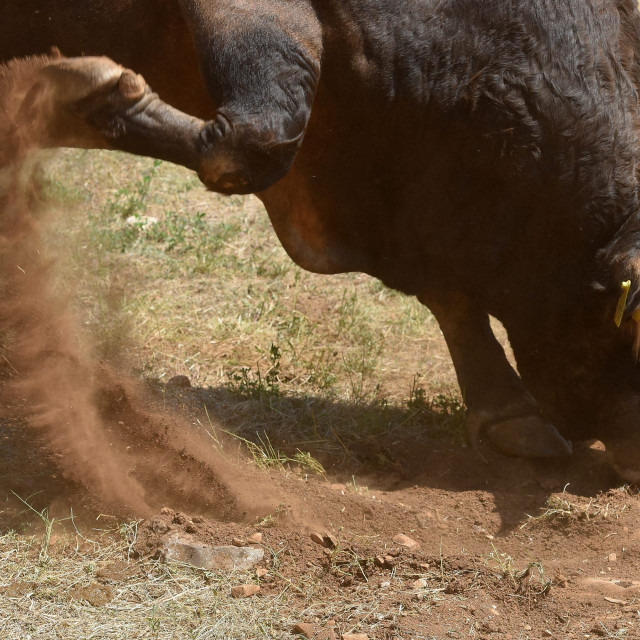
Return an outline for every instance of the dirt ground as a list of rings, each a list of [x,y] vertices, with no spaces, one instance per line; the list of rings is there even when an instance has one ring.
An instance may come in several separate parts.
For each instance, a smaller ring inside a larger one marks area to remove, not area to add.
[[[109,607],[114,592],[141,571],[145,561],[156,556],[163,540],[173,535],[209,545],[226,545],[261,531],[267,574],[259,579],[253,572],[243,579],[262,587],[253,600],[269,601],[289,590],[288,618],[324,626],[333,619],[336,633],[365,633],[370,638],[539,638],[640,637],[640,521],[636,488],[619,486],[598,443],[581,446],[569,463],[538,463],[513,460],[440,441],[414,446],[400,435],[392,442],[379,443],[397,464],[397,472],[370,473],[360,463],[356,482],[347,464],[316,476],[297,469],[267,471],[239,460],[229,486],[215,482],[216,474],[184,456],[199,496],[209,495],[209,504],[194,502],[193,495],[171,494],[156,481],[171,475],[170,457],[144,487],[149,495],[157,494],[168,503],[139,523],[134,547],[123,547],[116,561],[94,569],[95,581],[74,591],[89,607]],[[26,495],[44,489],[32,499],[34,504],[48,506],[50,518],[74,510],[81,527],[114,505],[100,505],[75,479],[61,477],[58,463],[16,427],[2,426],[2,492]],[[38,598],[38,590],[25,594],[22,582],[7,583],[3,575],[5,599]],[[25,512],[4,509],[1,523],[3,531],[25,521]],[[325,548],[311,540],[311,533],[332,534],[337,545]],[[398,534],[404,534],[420,545],[410,549],[393,541]],[[190,388],[179,393],[182,404],[204,391]],[[270,637],[292,637],[292,626],[286,624]],[[266,497],[264,503],[254,499],[247,510],[247,496],[255,496],[252,486]],[[310,583],[318,606],[310,609],[306,590]],[[241,496],[233,487],[239,479],[248,492]],[[66,549],[65,534],[60,533],[60,547]]]

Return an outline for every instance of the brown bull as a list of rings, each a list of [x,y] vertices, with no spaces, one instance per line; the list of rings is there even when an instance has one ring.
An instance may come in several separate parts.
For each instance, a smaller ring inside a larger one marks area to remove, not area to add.
[[[0,0],[0,59],[44,53],[54,44],[68,55],[107,55],[143,75],[163,101],[140,79],[103,59],[36,61],[62,107],[51,133],[51,144],[115,148],[170,160],[195,169],[209,189],[224,193],[258,193],[282,243],[296,264],[319,273],[362,271],[407,294],[416,295],[437,317],[449,346],[467,407],[471,440],[486,439],[503,452],[523,456],[553,456],[571,453],[566,439],[601,438],[615,454],[618,467],[628,479],[640,476],[640,371],[632,351],[637,325],[632,315],[640,303],[640,240],[638,118],[640,17],[633,0],[198,0]],[[490,313],[504,322],[521,376],[509,364],[489,325]],[[620,297],[622,280],[631,280],[628,300]]]

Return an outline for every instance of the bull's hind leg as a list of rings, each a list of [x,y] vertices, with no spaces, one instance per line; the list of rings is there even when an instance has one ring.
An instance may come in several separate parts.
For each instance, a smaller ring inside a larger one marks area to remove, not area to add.
[[[33,146],[64,146],[86,148],[111,148],[168,160],[195,170],[199,169],[203,157],[201,135],[205,123],[175,109],[163,102],[150,89],[142,77],[120,66],[108,58],[57,58],[36,57],[14,60],[0,67],[0,109],[3,113],[2,126],[12,147],[28,149]],[[30,140],[24,140],[27,129]],[[28,129],[23,126],[24,122],[30,123]]]
[[[555,427],[542,416],[534,399],[527,391],[519,377],[507,360],[504,350],[495,337],[490,326],[488,314],[480,309],[465,295],[436,292],[420,295],[419,300],[431,309],[438,321],[450,351],[462,394],[469,411],[467,426],[469,439],[475,447],[482,441],[488,441],[501,452],[509,455],[525,457],[552,457],[569,455],[572,447],[560,434]]]

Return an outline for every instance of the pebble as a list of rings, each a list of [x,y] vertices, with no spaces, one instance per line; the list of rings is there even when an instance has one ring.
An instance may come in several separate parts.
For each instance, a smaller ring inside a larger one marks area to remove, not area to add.
[[[232,587],[231,594],[233,598],[245,598],[253,596],[257,594],[260,590],[260,586],[255,584],[247,584],[245,585],[240,585]]]
[[[342,636],[342,640],[369,640],[367,635],[365,634],[343,634]]]
[[[407,536],[403,534],[399,534],[393,537],[393,542],[400,546],[412,549],[418,547],[419,543]]]
[[[331,534],[327,533],[326,534],[322,534],[315,532],[310,535],[311,540],[315,543],[328,549],[336,548],[338,546],[338,542],[336,538]]]
[[[608,560],[610,562],[616,562],[617,560],[617,554],[615,553],[611,553],[610,555],[609,553]]]
[[[298,623],[293,628],[293,633],[302,635],[309,640],[335,640],[336,638],[334,630],[334,625],[329,625],[328,627],[322,628],[318,625],[306,623]]]
[[[422,589],[426,587],[428,582],[424,579],[417,579],[411,583],[411,587],[414,589]]]
[[[532,626],[528,624],[525,624],[524,626],[524,630],[526,631],[530,631],[532,630]]]
[[[323,537],[324,542],[326,547],[329,548],[336,548],[338,545],[338,540],[332,534],[326,533]]]
[[[262,578],[268,574],[268,569],[264,568],[260,568],[256,569],[256,575],[258,578]]]
[[[263,534],[260,532],[258,532],[250,536],[248,540],[252,543],[259,544],[261,543],[263,538]]]
[[[315,532],[310,535],[311,540],[315,543],[319,545],[325,547],[324,538],[320,533]]]
[[[544,630],[542,634],[543,637],[553,637],[553,633],[552,632],[548,630]]]
[[[235,547],[242,547],[246,546],[246,542],[243,540],[239,538],[233,538],[232,541],[232,545]]]

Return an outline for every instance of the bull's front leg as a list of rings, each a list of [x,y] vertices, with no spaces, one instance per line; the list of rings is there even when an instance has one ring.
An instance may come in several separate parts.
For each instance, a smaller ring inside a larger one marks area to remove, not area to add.
[[[560,434],[553,424],[542,415],[534,399],[525,388],[520,378],[507,360],[504,350],[495,337],[491,328],[488,315],[463,294],[444,291],[430,291],[419,296],[420,301],[430,308],[438,321],[450,352],[464,399],[468,409],[467,430],[470,442],[475,446],[484,441],[489,443],[504,454],[522,457],[559,457],[571,454],[571,446]]]

